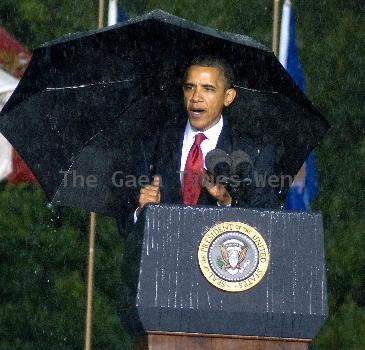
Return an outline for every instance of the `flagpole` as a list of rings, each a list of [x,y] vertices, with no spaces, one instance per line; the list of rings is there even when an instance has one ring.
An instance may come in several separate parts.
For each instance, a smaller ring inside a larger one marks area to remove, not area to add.
[[[94,266],[95,238],[96,219],[96,215],[95,211],[90,213],[89,230],[89,243],[88,260],[87,283],[87,296],[86,309],[85,332],[85,343],[84,350],[91,350],[92,326],[93,297]],[[103,28],[104,10],[104,0],[99,0],[98,19],[98,28]]]
[[[95,236],[96,216],[96,212],[91,212],[90,215],[89,238],[88,266],[87,277],[87,302],[86,313],[85,336],[85,350],[90,350],[91,348],[92,321],[92,316],[93,294],[93,288],[94,266],[94,256]]]
[[[277,57],[278,54],[278,49],[279,25],[279,12],[280,0],[274,0],[273,9],[273,21],[272,40],[272,50]]]
[[[99,29],[103,27],[104,25],[104,0],[99,0],[99,4],[98,19],[98,27]]]

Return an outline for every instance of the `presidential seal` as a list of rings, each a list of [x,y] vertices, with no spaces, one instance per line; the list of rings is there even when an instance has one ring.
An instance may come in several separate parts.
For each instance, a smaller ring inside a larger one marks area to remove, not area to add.
[[[251,288],[261,281],[267,270],[269,262],[269,252],[265,241],[261,235],[252,227],[246,224],[239,222],[224,222],[215,225],[208,230],[203,237],[200,243],[198,253],[198,258],[200,269],[207,280],[216,287],[225,291],[234,292],[240,292]]]

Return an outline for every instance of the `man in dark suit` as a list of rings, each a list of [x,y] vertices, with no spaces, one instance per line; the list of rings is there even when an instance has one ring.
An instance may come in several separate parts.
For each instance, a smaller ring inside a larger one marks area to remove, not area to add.
[[[236,91],[232,85],[233,81],[233,72],[230,66],[222,59],[211,56],[202,56],[193,60],[186,71],[183,85],[184,103],[188,119],[182,118],[175,124],[165,125],[158,135],[156,155],[154,159],[154,172],[159,175],[154,177],[152,183],[141,188],[135,218],[146,203],[183,203],[192,205],[203,204],[225,206],[234,206],[273,208],[278,207],[278,201],[275,189],[269,186],[266,180],[272,175],[274,171],[276,150],[273,144],[266,144],[247,135],[236,132],[234,124],[222,115],[223,109],[231,104],[236,96]],[[250,173],[251,183],[241,188],[235,202],[226,187],[219,183],[215,183],[206,177],[202,185],[200,175],[204,175],[204,164],[206,153],[217,148],[222,149],[228,154],[234,151],[241,150],[247,153],[252,163],[252,167]]]
[[[152,183],[140,188],[137,205],[134,201],[137,194],[132,191],[130,206],[133,210],[127,210],[132,216],[134,211],[134,222],[143,207],[148,203],[197,204],[227,206],[258,207],[275,208],[278,204],[275,192],[267,183],[253,183],[241,187],[237,198],[233,198],[228,190],[221,184],[215,183],[208,178],[203,184],[200,180],[204,172],[204,165],[205,157],[209,151],[218,148],[229,154],[235,151],[245,151],[252,163],[249,177],[253,179],[257,176],[269,176],[273,174],[275,163],[275,149],[274,145],[257,140],[248,135],[238,132],[234,122],[222,115],[223,109],[231,104],[236,96],[236,90],[232,87],[233,77],[233,72],[224,60],[206,56],[194,59],[186,71],[183,85],[184,101],[187,117],[178,113],[178,118],[167,123],[152,137],[142,138],[135,153],[135,164],[137,176],[150,170],[150,165],[154,166],[152,172],[159,175],[154,176]],[[128,314],[134,308],[126,307],[121,316],[122,322],[127,329],[134,330],[134,322],[138,318]],[[133,269],[128,266],[127,273],[135,273],[139,268]],[[133,232],[133,226],[119,232]],[[127,283],[125,295],[134,294],[128,291],[129,286]],[[131,248],[136,243],[132,240]],[[134,275],[130,280],[137,280]],[[188,174],[194,174],[192,179]],[[130,217],[128,222],[132,222]]]

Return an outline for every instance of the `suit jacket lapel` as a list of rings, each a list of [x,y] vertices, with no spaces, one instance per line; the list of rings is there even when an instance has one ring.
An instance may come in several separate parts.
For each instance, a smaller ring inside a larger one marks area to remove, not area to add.
[[[233,144],[232,129],[228,122],[226,117],[224,118],[223,119],[223,127],[217,143],[216,148],[219,149],[223,150],[227,153],[229,154],[231,153],[233,148]]]
[[[181,203],[181,195],[180,172],[179,174],[184,131],[184,127],[181,125],[173,125],[173,126],[165,128],[161,139],[161,147],[159,153],[160,162],[159,162],[157,170],[162,177],[161,202],[176,203]]]

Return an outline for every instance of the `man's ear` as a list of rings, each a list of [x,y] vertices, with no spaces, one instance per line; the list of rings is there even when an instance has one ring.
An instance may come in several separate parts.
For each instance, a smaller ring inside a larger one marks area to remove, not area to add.
[[[233,102],[237,94],[236,89],[232,88],[228,88],[225,93],[224,106],[227,107]]]

